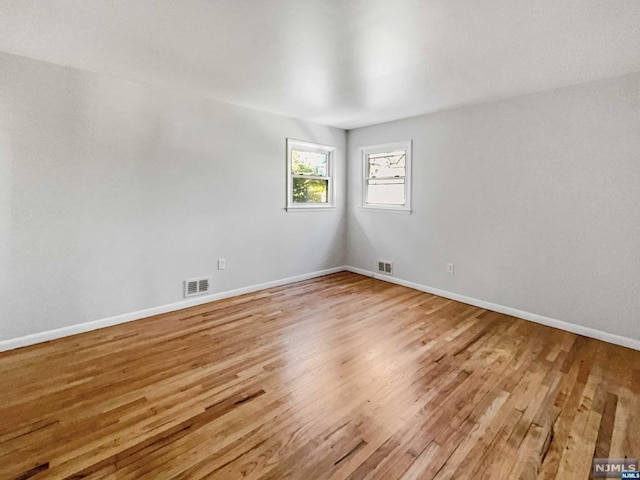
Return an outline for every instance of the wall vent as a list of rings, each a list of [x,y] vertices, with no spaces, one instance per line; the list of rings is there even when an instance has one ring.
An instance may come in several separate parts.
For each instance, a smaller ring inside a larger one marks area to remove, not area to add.
[[[378,263],[378,272],[383,273],[389,275],[393,275],[393,266],[392,262],[390,262],[379,260]]]
[[[204,277],[202,278],[192,279],[184,281],[184,296],[189,297],[211,293],[211,277]]]

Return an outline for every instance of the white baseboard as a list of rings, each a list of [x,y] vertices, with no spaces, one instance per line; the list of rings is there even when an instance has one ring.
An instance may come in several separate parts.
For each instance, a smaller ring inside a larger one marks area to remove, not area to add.
[[[640,340],[633,339],[583,326],[524,311],[498,304],[466,296],[362,269],[349,266],[342,266],[241,288],[217,293],[107,318],[38,333],[17,338],[0,341],[0,352],[14,349],[119,324],[195,306],[231,297],[297,282],[343,271],[347,271],[374,278],[457,301],[574,333],[640,351]]]
[[[474,298],[404,280],[394,277],[348,266],[348,271],[407,287],[464,303],[490,310],[559,329],[640,351],[640,340],[633,339],[583,326],[578,325],[510,307]]]
[[[0,341],[0,352],[14,349],[60,338],[103,328],[144,318],[151,316],[174,311],[231,297],[254,292],[318,277],[347,270],[346,266],[341,266],[310,273],[250,286],[212,294],[169,304],[145,309],[133,312],[47,331],[11,339]]]

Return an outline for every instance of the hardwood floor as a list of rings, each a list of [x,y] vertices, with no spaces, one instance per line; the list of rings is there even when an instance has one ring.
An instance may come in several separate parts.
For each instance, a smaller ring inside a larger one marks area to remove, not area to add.
[[[0,478],[235,479],[477,479],[589,479],[593,457],[639,457],[640,445],[640,353],[355,274],[339,273],[0,354]]]

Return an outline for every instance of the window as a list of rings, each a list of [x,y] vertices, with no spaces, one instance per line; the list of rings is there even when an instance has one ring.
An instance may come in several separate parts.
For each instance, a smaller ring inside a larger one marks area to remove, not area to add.
[[[367,147],[362,148],[363,164],[363,207],[368,208],[387,209],[391,210],[410,211],[410,199],[411,141]]]
[[[334,147],[287,139],[287,167],[288,173],[287,196],[287,209],[298,209],[329,208],[334,206],[333,167]]]

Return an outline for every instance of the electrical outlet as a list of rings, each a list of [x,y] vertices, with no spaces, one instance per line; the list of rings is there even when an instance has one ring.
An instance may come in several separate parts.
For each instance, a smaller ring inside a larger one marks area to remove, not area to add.
[[[455,265],[452,263],[447,263],[447,273],[450,274],[455,274]]]
[[[218,270],[225,270],[226,266],[226,259],[222,258],[220,259],[218,259]]]

